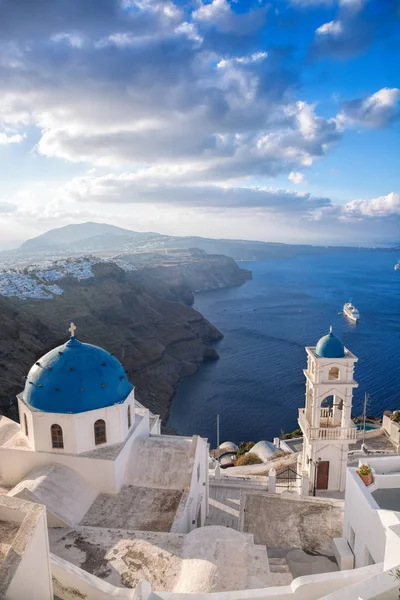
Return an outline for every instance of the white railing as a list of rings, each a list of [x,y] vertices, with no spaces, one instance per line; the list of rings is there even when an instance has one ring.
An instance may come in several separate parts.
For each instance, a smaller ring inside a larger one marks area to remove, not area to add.
[[[338,440],[357,440],[357,427],[326,427],[312,428],[306,418],[305,409],[299,409],[299,424],[304,434],[308,439],[315,440],[329,440],[333,441]]]
[[[322,408],[321,411],[321,418],[328,418],[332,416],[332,410],[329,408]]]

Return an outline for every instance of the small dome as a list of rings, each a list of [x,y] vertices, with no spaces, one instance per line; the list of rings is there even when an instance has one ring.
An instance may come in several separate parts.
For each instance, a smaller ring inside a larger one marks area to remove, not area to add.
[[[226,442],[221,443],[219,447],[220,450],[225,450],[228,452],[234,451],[232,452],[234,452],[238,450],[238,446],[234,443],[229,441],[224,441]]]
[[[263,462],[267,462],[273,458],[278,449],[274,444],[268,441],[263,440],[258,442],[251,448],[250,452],[256,454]]]
[[[315,352],[319,357],[324,358],[345,358],[345,348],[342,342],[332,334],[332,327],[330,332],[319,340],[316,346]]]
[[[44,412],[59,413],[78,413],[107,407],[124,401],[133,388],[120,362],[113,356],[102,348],[81,342],[72,336],[69,341],[45,354],[30,370],[27,378],[23,396],[26,403],[33,408]]]

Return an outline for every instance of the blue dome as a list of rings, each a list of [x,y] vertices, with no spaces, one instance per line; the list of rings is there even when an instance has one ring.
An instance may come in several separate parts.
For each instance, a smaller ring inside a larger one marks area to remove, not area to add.
[[[323,336],[318,342],[316,346],[315,352],[319,357],[324,358],[345,358],[345,349],[343,343],[337,338],[333,334],[331,330],[327,335]]]
[[[106,407],[123,402],[127,397],[133,388],[120,362],[113,356],[102,348],[81,342],[72,336],[69,341],[45,354],[29,371],[24,391],[24,401],[33,408],[44,412],[61,413],[79,413]]]

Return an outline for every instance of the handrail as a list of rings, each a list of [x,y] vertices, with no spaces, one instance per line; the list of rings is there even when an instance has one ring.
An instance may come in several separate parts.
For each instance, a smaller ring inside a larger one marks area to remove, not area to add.
[[[357,427],[351,427],[311,427],[306,417],[305,410],[304,408],[299,410],[299,419],[298,417],[299,424],[304,434],[308,439],[319,440],[357,440]]]

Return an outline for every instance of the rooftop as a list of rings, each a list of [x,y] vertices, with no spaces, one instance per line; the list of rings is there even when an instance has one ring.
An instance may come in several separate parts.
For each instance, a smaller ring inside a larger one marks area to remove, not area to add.
[[[265,551],[253,545],[250,537],[226,527],[205,527],[194,530],[188,534],[163,533],[104,528],[78,527],[67,529],[49,529],[51,552],[114,585],[133,589],[141,580],[146,579],[156,592],[178,592],[183,593],[204,592],[218,592],[266,587],[269,575]]]
[[[33,365],[28,374],[23,396],[26,404],[33,408],[44,412],[57,413],[79,413],[106,407],[123,402],[132,390],[133,386],[129,381],[122,365],[113,355],[98,346],[80,342],[74,335],[75,327],[71,323],[71,338],[64,344],[48,352]]]
[[[372,496],[375,500],[381,509],[392,510],[390,511],[400,512],[400,487],[394,488],[379,488],[372,492]]]

